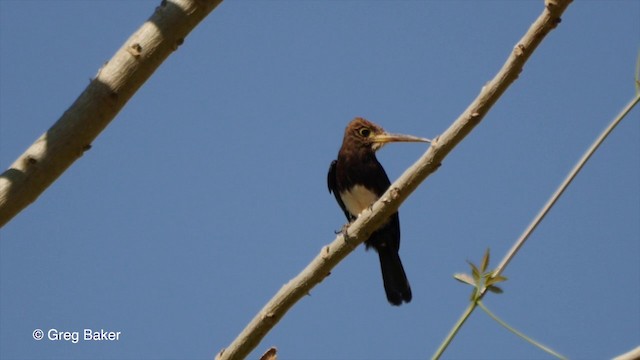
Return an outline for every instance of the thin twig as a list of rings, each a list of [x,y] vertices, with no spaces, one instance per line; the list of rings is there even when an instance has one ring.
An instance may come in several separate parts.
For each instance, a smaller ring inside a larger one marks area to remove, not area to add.
[[[560,359],[566,360],[567,358],[544,345],[532,339],[509,325],[497,316],[490,311],[481,301],[477,301],[478,306],[487,313],[490,317],[508,330],[522,339],[528,342],[542,350]]]
[[[471,301],[468,306],[458,320],[454,325],[445,339],[441,344],[432,357],[432,359],[439,359],[442,355],[453,339],[457,334],[463,325],[475,309],[477,305],[476,301]]]
[[[577,163],[556,191],[509,251],[494,272],[494,276],[500,275],[539,224],[548,213],[553,206],[593,154],[599,147],[613,130],[636,104],[640,101],[640,93],[638,93],[600,135]]]
[[[621,112],[600,135],[574,167],[560,186],[514,245],[505,256],[500,264],[493,273],[493,277],[498,277],[521,248],[534,230],[546,215],[592,155],[598,148],[606,138],[628,113],[636,105],[640,102],[640,93],[638,93],[627,105]],[[454,326],[434,355],[433,359],[438,359],[460,329],[461,325],[476,307],[471,305],[465,311],[462,316],[464,319],[458,321]],[[480,290],[476,301],[480,302],[487,292],[488,286]],[[470,304],[474,305],[475,301]]]

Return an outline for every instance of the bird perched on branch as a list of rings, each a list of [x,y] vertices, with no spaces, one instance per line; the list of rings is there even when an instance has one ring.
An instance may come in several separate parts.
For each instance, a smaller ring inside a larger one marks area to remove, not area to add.
[[[349,222],[354,221],[362,211],[372,205],[390,187],[390,181],[384,169],[375,157],[375,152],[385,144],[391,142],[428,142],[430,140],[413,136],[387,133],[381,127],[362,118],[356,118],[347,125],[344,135],[343,142],[338,154],[338,158],[331,163],[328,175],[328,190],[333,193]],[[384,287],[388,301],[393,305],[400,305],[404,302],[410,302],[412,298],[411,288],[408,281],[399,255],[400,237],[400,229],[398,212],[396,212],[377,230],[365,241],[366,249],[373,247],[379,255]]]

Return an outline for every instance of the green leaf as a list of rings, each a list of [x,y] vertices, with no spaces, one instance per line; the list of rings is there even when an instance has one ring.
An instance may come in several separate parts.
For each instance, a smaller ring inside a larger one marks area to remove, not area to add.
[[[489,285],[486,289],[494,293],[498,294],[502,294],[503,292],[503,290],[501,288],[494,285]]]
[[[475,285],[473,278],[469,275],[465,273],[457,273],[453,275],[455,279],[463,283],[465,283],[472,286],[476,286]]]
[[[489,264],[490,258],[490,252],[489,248],[487,248],[483,257],[480,268],[482,273],[485,273],[487,268]]]
[[[467,261],[470,266],[472,271],[472,275],[475,282],[476,282],[480,281],[481,277],[481,274],[479,270],[476,266],[476,265],[472,263],[473,262],[467,260]]]
[[[490,285],[495,284],[501,282],[503,282],[507,280],[507,277],[501,276],[503,275],[500,275],[496,276],[491,276],[487,281],[487,285]]]

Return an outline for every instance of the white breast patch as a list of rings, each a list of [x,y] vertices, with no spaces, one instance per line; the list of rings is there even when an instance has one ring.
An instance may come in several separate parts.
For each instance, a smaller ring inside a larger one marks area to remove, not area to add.
[[[373,204],[378,198],[376,194],[370,191],[363,186],[359,185],[355,185],[351,190],[352,191],[341,192],[340,196],[345,206],[349,213],[353,214],[354,216],[358,216],[361,212]]]

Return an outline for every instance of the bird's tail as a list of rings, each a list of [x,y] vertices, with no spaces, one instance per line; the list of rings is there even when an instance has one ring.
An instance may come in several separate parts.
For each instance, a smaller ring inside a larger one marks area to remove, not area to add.
[[[394,249],[384,246],[376,248],[379,255],[384,287],[388,301],[393,305],[399,306],[404,302],[410,303],[412,295],[410,286],[398,253],[399,252]]]

